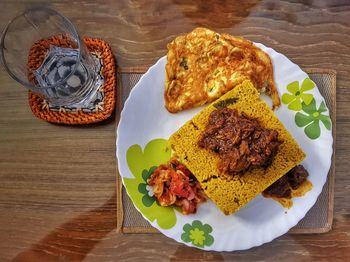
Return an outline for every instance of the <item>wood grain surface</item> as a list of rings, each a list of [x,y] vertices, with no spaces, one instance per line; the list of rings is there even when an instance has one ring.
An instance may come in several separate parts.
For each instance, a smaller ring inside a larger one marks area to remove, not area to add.
[[[29,110],[25,89],[11,79],[2,67],[0,74],[0,260],[29,261],[235,261],[350,261],[350,176],[349,172],[350,154],[350,1],[330,1],[316,0],[294,1],[251,0],[247,1],[183,0],[142,0],[64,1],[45,1],[70,18],[82,35],[103,38],[109,42],[121,68],[132,66],[149,66],[166,53],[166,44],[178,34],[189,31],[198,26],[206,26],[218,31],[244,36],[254,41],[263,43],[286,55],[293,61],[303,67],[329,68],[337,71],[337,129],[334,221],[333,230],[325,234],[309,235],[286,235],[260,247],[238,252],[205,252],[187,247],[161,235],[136,234],[124,235],[116,233],[116,213],[115,184],[116,167],[115,154],[115,128],[117,120],[112,119],[97,125],[75,127],[52,125],[35,118]],[[9,1],[0,1],[0,28],[4,27],[8,20],[25,7],[39,1]],[[119,89],[118,99],[123,95]]]

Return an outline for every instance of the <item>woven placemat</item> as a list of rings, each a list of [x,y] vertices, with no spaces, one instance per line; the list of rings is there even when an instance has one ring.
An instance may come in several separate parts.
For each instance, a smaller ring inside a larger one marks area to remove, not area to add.
[[[99,75],[101,76],[103,83],[98,89],[100,96],[96,97],[93,102],[92,108],[80,108],[68,110],[63,107],[55,108],[50,106],[41,96],[29,91],[28,98],[30,107],[34,115],[43,120],[54,123],[74,125],[81,124],[88,124],[102,121],[110,117],[114,110],[115,106],[116,79],[115,60],[111,49],[108,43],[101,39],[86,37],[83,40],[88,49],[98,61],[100,65],[100,70]],[[29,53],[28,60],[29,81],[34,82],[35,80],[34,71],[42,64],[51,45],[58,46],[65,48],[74,48],[65,36],[60,35],[40,40],[33,45]]]
[[[327,232],[332,229],[333,215],[334,181],[335,171],[335,156],[336,122],[336,72],[332,70],[322,69],[306,69],[305,71],[309,74],[310,78],[315,82],[326,101],[333,123],[333,129],[332,131],[334,140],[333,145],[333,150],[332,163],[326,183],[314,206],[308,212],[304,218],[293,228],[288,232],[292,234],[323,233]],[[128,196],[123,186],[119,174],[117,174],[117,230],[124,233],[159,233],[159,231],[150,225],[135,208],[132,202]],[[126,68],[119,71],[117,77],[119,86],[122,87],[118,110],[122,111],[122,106],[130,91],[138,81],[145,71],[145,68]]]

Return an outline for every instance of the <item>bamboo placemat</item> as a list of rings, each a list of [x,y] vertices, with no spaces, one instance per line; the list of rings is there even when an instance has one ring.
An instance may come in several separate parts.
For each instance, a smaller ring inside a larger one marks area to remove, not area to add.
[[[334,140],[333,143],[333,150],[332,163],[327,180],[320,195],[315,204],[301,221],[293,228],[288,232],[291,234],[299,234],[322,233],[328,232],[332,227],[333,217],[335,162],[336,121],[336,72],[332,70],[322,69],[305,69],[311,79],[315,82],[326,101],[333,123],[332,130]],[[117,187],[117,230],[124,233],[159,233],[159,231],[151,226],[134,207],[124,188],[119,174],[117,173],[116,185]],[[130,91],[148,68],[125,68],[118,71],[117,77],[118,85],[120,89],[119,99],[117,103],[117,118],[121,111],[124,103]]]

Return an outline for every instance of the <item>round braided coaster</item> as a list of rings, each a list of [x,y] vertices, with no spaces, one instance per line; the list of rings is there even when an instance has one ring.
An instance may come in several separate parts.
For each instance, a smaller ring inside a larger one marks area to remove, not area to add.
[[[103,100],[99,105],[94,112],[86,112],[82,109],[68,111],[63,108],[54,111],[43,98],[39,95],[29,91],[28,95],[30,107],[34,115],[41,119],[52,123],[67,124],[71,125],[95,123],[102,121],[110,117],[115,107],[116,81],[115,62],[111,48],[108,43],[101,39],[85,37],[84,41],[89,51],[93,53],[102,60],[101,63],[102,64],[101,73],[104,79],[103,86],[99,88],[103,91]],[[36,42],[32,47],[29,53],[28,60],[28,79],[33,82],[35,77],[32,71],[38,68],[42,64],[50,45],[58,45],[65,48],[75,48],[63,35],[58,35]]]

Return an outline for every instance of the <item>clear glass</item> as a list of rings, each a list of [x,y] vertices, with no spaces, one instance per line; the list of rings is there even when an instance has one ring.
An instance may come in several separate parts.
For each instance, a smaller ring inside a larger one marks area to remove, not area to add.
[[[85,45],[81,40],[74,26],[66,17],[54,10],[46,7],[31,7],[12,19],[4,30],[1,40],[1,55],[5,68],[12,78],[34,92],[40,95],[54,106],[84,105],[96,94],[98,86],[98,74],[95,61]],[[44,48],[42,43],[46,43]]]

